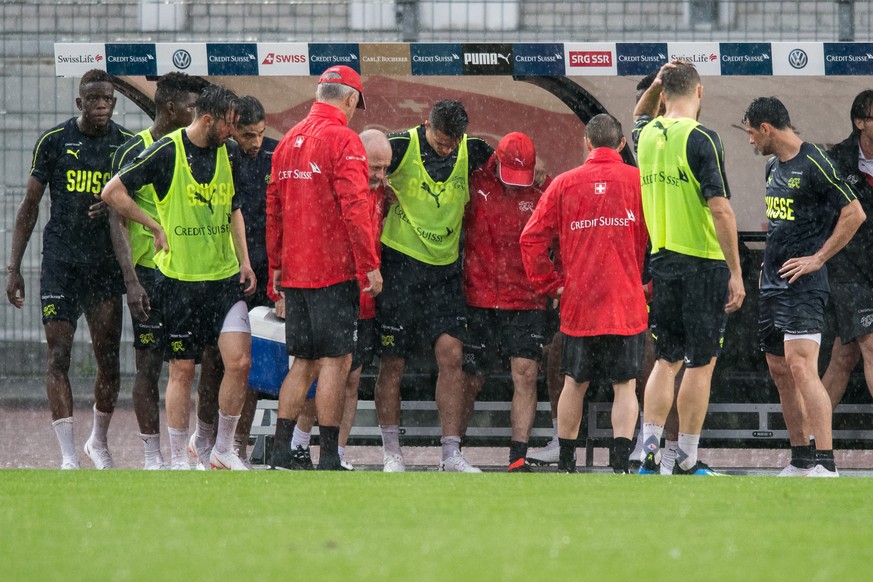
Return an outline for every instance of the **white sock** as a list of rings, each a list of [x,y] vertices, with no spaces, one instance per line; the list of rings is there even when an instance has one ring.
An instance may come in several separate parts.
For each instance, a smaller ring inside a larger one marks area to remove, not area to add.
[[[78,466],[78,459],[74,439],[74,422],[73,417],[69,417],[56,420],[52,424],[56,434],[60,447],[62,453],[63,461],[70,461]]]
[[[203,422],[198,416],[194,437],[194,443],[197,450],[200,451],[209,449],[212,444],[213,446],[213,436],[215,433],[215,428],[214,423]]]
[[[140,434],[144,448],[145,466],[163,464],[163,460],[160,445],[160,434]]]
[[[339,446],[338,447],[338,454],[341,460],[344,458],[344,453],[345,447]]]
[[[177,429],[168,426],[168,430],[171,458],[171,463],[175,465],[181,463],[188,464],[187,449],[189,437],[188,428],[183,428]]]
[[[665,445],[660,464],[660,473],[663,475],[672,475],[673,468],[677,455],[678,445],[678,441],[672,440],[665,440]]]
[[[297,450],[297,446],[301,446],[305,449],[310,446],[311,437],[311,433],[302,431],[299,427],[295,425],[292,436],[291,444],[291,448],[292,452]]]
[[[664,426],[652,423],[643,423],[643,459],[650,453],[655,454],[655,462],[660,462],[660,441],[664,431]]]
[[[700,434],[688,434],[679,432],[678,437],[677,461],[681,469],[688,470],[696,464],[698,459],[698,446],[700,438]]]
[[[552,419],[552,423],[554,430],[554,434],[553,439],[556,443],[557,442],[558,434],[558,421],[557,417],[553,418]]]
[[[109,424],[112,417],[112,413],[105,413],[98,410],[95,403],[93,410],[93,414],[94,420],[90,439],[93,444],[101,448],[107,448],[107,437]]]
[[[399,440],[399,425],[389,425],[387,426],[380,426],[383,445],[383,455],[402,455]]]
[[[219,409],[218,429],[214,446],[214,450],[223,454],[230,452],[232,450],[233,440],[236,429],[240,416],[234,416],[226,415]]]
[[[247,458],[247,453],[248,439],[235,436],[233,445],[235,450],[237,451],[240,458]]]
[[[640,416],[639,424],[640,428],[638,431],[634,449],[631,454],[630,460],[639,460],[642,455],[642,451],[644,447],[644,432],[642,429],[644,422],[644,416],[641,411]]]
[[[460,436],[445,436],[440,439],[442,447],[442,460],[446,460],[451,457],[460,453],[460,446],[461,440]]]

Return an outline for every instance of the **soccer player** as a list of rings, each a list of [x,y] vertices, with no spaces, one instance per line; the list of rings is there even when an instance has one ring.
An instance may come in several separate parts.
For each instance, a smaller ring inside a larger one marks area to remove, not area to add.
[[[246,229],[246,237],[249,259],[257,280],[257,287],[254,293],[245,299],[249,311],[257,306],[274,306],[274,302],[268,295],[269,287],[268,264],[266,246],[266,189],[271,177],[273,152],[278,144],[277,140],[265,136],[266,126],[266,114],[262,103],[254,96],[242,96],[237,103],[239,117],[233,138],[239,145],[241,155],[237,159],[239,180],[237,184],[237,194]],[[250,389],[246,394],[246,399],[234,440],[234,449],[243,462],[248,463],[247,449],[250,432],[257,404],[258,393]]]
[[[107,442],[107,432],[120,387],[119,354],[124,280],[112,252],[106,206],[98,196],[111,175],[111,162],[116,149],[133,135],[111,120],[116,100],[111,77],[104,71],[94,69],[85,73],[81,79],[76,104],[81,113],[42,134],[35,146],[32,166],[24,197],[16,216],[7,273],[6,292],[9,302],[19,309],[25,304],[25,284],[20,269],[25,250],[37,221],[40,202],[48,185],[51,199],[50,217],[44,229],[40,284],[42,315],[47,347],[46,389],[54,428],[62,454],[61,469],[74,469],[80,467],[74,440],[72,390],[68,379],[73,337],[79,317],[84,314],[90,332],[97,368],[94,390],[95,399],[93,428],[84,451],[98,469],[115,468]]]
[[[206,87],[195,102],[195,118],[190,125],[166,135],[144,151],[107,184],[102,196],[121,216],[150,228],[155,238],[158,298],[163,312],[169,370],[166,399],[172,469],[188,469],[190,390],[194,380],[195,366],[206,348],[218,346],[224,369],[218,397],[219,410],[216,439],[207,462],[212,469],[248,470],[232,448],[235,429],[244,403],[251,360],[251,331],[243,295],[255,292],[256,280],[248,259],[244,223],[236,194],[233,158],[239,155],[236,144],[227,141],[234,131],[237,121],[236,96],[223,86]],[[152,184],[159,222],[140,209],[128,193]]]
[[[519,238],[543,193],[540,187],[534,185],[536,153],[533,141],[526,134],[515,132],[503,137],[486,165],[475,171],[470,178],[471,196],[464,219],[464,236],[463,289],[468,309],[468,332],[464,347],[464,369],[469,387],[469,411],[488,374],[499,370],[501,357],[509,359],[514,389],[511,410],[511,433],[508,472],[533,472],[526,460],[529,437],[537,406],[537,373],[543,351],[546,297],[536,291],[525,273]],[[552,180],[547,180],[541,187],[546,188]]]
[[[306,118],[284,135],[274,154],[271,182],[267,194],[268,257],[276,288],[284,292],[287,352],[295,358],[280,390],[277,426],[271,463],[275,466],[286,466],[292,454],[290,444],[295,422],[312,381],[318,377],[316,400],[320,429],[319,470],[343,470],[337,448],[345,389],[356,341],[360,291],[378,296],[382,283],[370,214],[367,157],[360,137],[347,126],[357,108],[365,108],[360,75],[347,65],[328,67],[319,79],[315,102]]]
[[[619,153],[626,144],[620,123],[612,115],[600,114],[591,119],[586,127],[586,145],[590,154],[582,166],[558,176],[547,190],[521,235],[521,250],[527,274],[539,292],[561,297],[561,330],[565,335],[562,360],[565,382],[558,405],[559,472],[576,472],[575,443],[582,417],[584,397],[591,379],[600,379],[612,383],[614,394],[612,421],[614,435],[612,451],[615,473],[627,473],[639,407],[634,387],[641,367],[648,316],[642,283],[642,272],[648,241],[641,205],[639,169],[624,163]],[[556,236],[559,242],[564,273],[558,273],[548,255],[548,247]]]
[[[130,222],[125,226],[115,211],[110,211],[110,226],[114,251],[124,277],[128,306],[132,316],[136,371],[132,393],[135,412],[144,448],[144,468],[150,470],[166,468],[161,451],[158,380],[163,366],[164,341],[161,310],[155,299],[155,286],[154,237],[147,228],[137,222]],[[193,119],[193,106],[202,89],[209,84],[204,80],[173,71],[157,80],[155,95],[156,114],[152,126],[138,133],[119,148],[113,160],[113,175],[158,139],[171,132],[190,124]],[[151,218],[157,218],[153,186],[147,185],[132,194],[136,202]],[[201,377],[201,385],[210,375],[206,374]]]
[[[783,103],[775,97],[763,97],[753,100],[744,114],[743,123],[756,152],[770,156],[765,173],[768,230],[760,285],[759,316],[759,340],[778,390],[792,449],[792,462],[780,475],[787,476],[837,477],[832,441],[832,411],[830,400],[818,373],[818,359],[828,287],[826,262],[845,246],[866,217],[860,203],[827,154],[816,145],[801,140],[794,132],[788,112]],[[809,446],[807,427],[814,437],[816,448],[813,460],[802,454]]]
[[[406,361],[419,341],[427,341],[433,348],[438,368],[435,397],[442,429],[440,471],[479,472],[459,453],[466,407],[462,366],[462,350],[466,319],[466,309],[462,293],[459,245],[464,209],[470,197],[469,175],[488,161],[494,150],[483,140],[467,136],[468,115],[462,104],[454,99],[435,102],[426,122],[407,131],[389,135],[393,157],[389,168],[389,183],[398,200],[388,208],[381,239],[385,292],[377,302],[380,343],[380,368],[375,391],[376,411],[382,434],[385,472],[405,471],[399,436],[401,398],[400,389]]]
[[[634,137],[637,148],[642,187],[643,209],[652,247],[650,270],[653,277],[652,334],[654,339],[656,361],[646,385],[644,415],[644,460],[639,473],[652,474],[659,472],[660,441],[674,397],[674,381],[684,364],[685,368],[676,399],[679,416],[678,451],[672,474],[718,475],[698,459],[698,444],[709,400],[712,373],[722,345],[727,313],[740,309],[745,296],[739,258],[735,217],[729,202],[730,192],[724,172],[724,151],[718,134],[698,123],[703,90],[697,70],[690,64],[676,60],[663,66],[634,109]],[[662,97],[666,110],[656,117]]]
[[[868,390],[873,394],[873,269],[870,258],[873,253],[873,136],[873,90],[864,90],[856,96],[849,111],[853,134],[827,151],[839,171],[851,185],[868,218],[844,248],[828,261],[828,275],[831,294],[836,311],[839,337],[835,338],[829,364],[822,381],[830,397],[832,406],[839,404],[845,392],[851,373],[861,356]]]

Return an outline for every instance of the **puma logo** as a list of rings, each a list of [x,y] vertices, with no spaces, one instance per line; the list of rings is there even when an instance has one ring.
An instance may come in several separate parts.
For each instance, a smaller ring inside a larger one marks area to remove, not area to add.
[[[444,185],[438,192],[434,192],[426,182],[422,182],[421,188],[424,190],[435,200],[436,206],[439,210],[440,206],[439,196],[446,190]]]
[[[485,200],[487,203],[488,196],[490,193],[483,192],[480,188],[478,191],[477,189],[478,194],[480,194]]]
[[[68,149],[67,148],[66,153],[71,155],[77,159],[78,161],[79,157],[79,151],[81,150],[76,150]]]

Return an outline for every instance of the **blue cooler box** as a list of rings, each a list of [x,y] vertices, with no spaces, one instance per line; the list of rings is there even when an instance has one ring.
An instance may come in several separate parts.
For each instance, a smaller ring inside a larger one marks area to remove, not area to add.
[[[293,356],[287,356],[284,321],[275,316],[272,308],[264,306],[259,306],[252,309],[249,314],[252,332],[252,365],[249,378],[249,386],[252,390],[272,395],[278,396],[281,385],[293,360]]]

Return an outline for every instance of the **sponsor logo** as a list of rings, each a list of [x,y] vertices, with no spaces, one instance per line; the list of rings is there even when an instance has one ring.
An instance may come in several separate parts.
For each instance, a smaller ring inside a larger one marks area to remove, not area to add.
[[[186,50],[182,49],[178,49],[173,53],[172,58],[173,65],[177,68],[182,70],[187,69],[191,65],[192,61],[191,54]]]
[[[422,182],[421,187],[427,194],[433,198],[436,204],[436,208],[440,208],[440,201],[439,199],[440,195],[444,193],[446,189],[444,185],[441,189],[435,185],[435,190],[430,188],[429,184]]]
[[[707,54],[704,53],[700,54],[670,54],[670,60],[680,60],[691,63],[707,63],[717,61],[719,56],[714,53]]]
[[[464,74],[479,75],[500,75],[513,73],[513,48],[511,44],[463,44],[462,63]]]
[[[635,220],[632,212],[626,210],[628,216],[624,217],[608,217],[602,216],[595,218],[576,221],[571,221],[570,226],[571,231],[602,227],[629,227]]]
[[[253,43],[227,44],[211,44],[207,45],[207,59],[208,71],[210,75],[237,75],[244,76],[248,75],[255,76],[259,74],[258,68],[257,45]]]
[[[154,56],[150,53],[145,55],[111,55],[107,57],[107,63],[119,63],[123,64],[130,63],[146,63],[150,61],[154,61]]]
[[[604,50],[606,51],[570,51],[569,56],[569,65],[572,67],[609,67],[613,66],[613,55],[612,51]]]
[[[74,64],[89,63],[98,63],[103,60],[102,55],[98,54],[94,55],[57,55],[57,63],[70,63]]]
[[[664,64],[668,61],[668,47],[666,43],[616,43],[616,72],[620,75],[645,75],[658,70]],[[671,52],[686,52],[681,50]]]
[[[312,173],[316,174],[320,174],[322,173],[320,169],[316,163],[310,161],[309,163]]]
[[[632,210],[628,209],[626,209],[627,218],[632,222],[636,222],[635,216]]]
[[[598,195],[602,195],[606,193],[607,189],[607,183],[605,182],[596,182],[594,185],[594,193]]]
[[[318,44],[314,43],[308,45],[309,55],[309,63],[310,75],[320,75],[328,68],[335,65],[345,65],[349,66],[360,73],[360,48],[359,44],[343,43]]]
[[[758,63],[765,62],[770,60],[770,56],[765,53],[758,55],[733,55],[723,54],[721,58],[722,62],[729,63],[743,62],[748,63]]]
[[[873,54],[866,53],[859,55],[853,55],[849,54],[837,55],[829,54],[825,56],[826,62],[848,62],[865,63],[873,59]]]
[[[491,193],[489,192],[487,193],[480,189],[478,189],[477,192],[480,195],[484,198],[487,203],[488,195]]]
[[[210,63],[227,64],[227,63],[244,64],[257,60],[255,55],[251,53],[247,53],[239,55],[209,55],[208,60]]]
[[[311,55],[311,61],[316,63],[343,64],[352,61],[357,61],[358,59],[357,55],[350,53],[346,55]]]
[[[666,55],[662,52],[655,54],[620,55],[619,54],[618,61],[622,63],[631,63],[648,62],[652,63],[657,62],[666,61]]]
[[[74,158],[78,160],[79,158],[79,150],[66,149],[66,153],[73,156]]]
[[[461,75],[463,67],[461,44],[439,44],[417,43],[411,46],[411,67],[413,75]]]
[[[563,44],[557,43],[519,43],[512,45],[511,59],[514,65],[514,73],[518,75],[563,75],[566,69],[565,64],[565,48]]]
[[[809,61],[807,53],[801,49],[794,49],[788,53],[788,61],[791,67],[795,69],[802,69],[806,67]]]
[[[304,136],[298,136],[295,140],[294,147],[297,148],[301,147],[304,142]]]
[[[304,54],[284,54],[271,52],[266,55],[261,64],[265,65],[282,64],[298,64],[307,62],[307,56]]]

